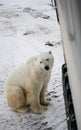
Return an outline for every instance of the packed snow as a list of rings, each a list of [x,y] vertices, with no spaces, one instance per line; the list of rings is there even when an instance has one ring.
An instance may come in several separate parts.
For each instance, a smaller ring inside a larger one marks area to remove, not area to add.
[[[62,43],[61,38],[60,29],[56,16],[55,7],[51,7],[51,0],[33,0],[35,1],[29,0],[0,0],[0,130],[67,130],[67,125],[65,109],[63,94],[61,72],[61,67],[64,62],[63,53]],[[21,64],[25,62],[31,57],[40,53],[40,52],[44,52],[48,51],[51,50],[55,58],[54,65],[51,77],[46,94],[46,98],[49,100],[51,105],[48,107],[47,111],[41,114],[27,113],[23,115],[24,114],[19,114],[13,111],[8,105],[6,97],[6,81],[9,73],[15,66],[19,66]]]

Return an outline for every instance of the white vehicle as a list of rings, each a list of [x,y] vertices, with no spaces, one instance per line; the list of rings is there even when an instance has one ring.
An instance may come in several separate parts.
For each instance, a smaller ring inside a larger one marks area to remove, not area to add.
[[[65,59],[65,63],[62,67],[63,81],[63,87],[65,103],[66,113],[67,116],[68,130],[81,130],[81,0],[55,0],[56,10],[57,16],[59,23],[61,31],[63,43],[64,55]]]

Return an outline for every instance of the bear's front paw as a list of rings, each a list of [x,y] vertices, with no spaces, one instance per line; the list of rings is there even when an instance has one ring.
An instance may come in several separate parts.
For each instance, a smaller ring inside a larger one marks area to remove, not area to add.
[[[22,107],[21,107],[17,109],[16,108],[16,112],[20,113],[21,114],[25,114],[28,110],[29,109],[25,106],[24,106]]]
[[[43,106],[41,106],[39,107],[34,108],[33,106],[33,109],[30,109],[35,113],[42,113],[46,111],[47,109],[47,107]]]
[[[49,101],[45,100],[43,101],[41,101],[41,105],[45,105],[46,106],[50,105]]]

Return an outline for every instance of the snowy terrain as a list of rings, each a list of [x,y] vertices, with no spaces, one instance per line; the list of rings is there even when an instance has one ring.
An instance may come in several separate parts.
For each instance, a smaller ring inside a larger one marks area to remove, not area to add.
[[[33,0],[35,1],[29,0],[0,0],[0,130],[67,130],[67,125],[65,111],[63,95],[62,87],[61,72],[61,67],[64,62],[63,55],[60,30],[56,17],[55,8],[50,5],[51,4],[51,0]],[[15,112],[13,112],[11,108],[7,104],[5,88],[6,80],[10,71],[16,66],[17,66],[23,63],[32,56],[35,55],[39,54],[41,52],[48,51],[51,50],[54,56],[55,60],[55,61],[51,77],[46,95],[46,98],[50,101],[51,105],[48,107],[47,111],[42,114],[40,114],[26,113],[25,115],[21,115]]]

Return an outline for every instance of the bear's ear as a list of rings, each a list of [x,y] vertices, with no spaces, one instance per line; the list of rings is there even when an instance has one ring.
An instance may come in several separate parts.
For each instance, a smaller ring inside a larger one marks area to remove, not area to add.
[[[50,52],[49,50],[49,54],[52,54],[51,50]]]

